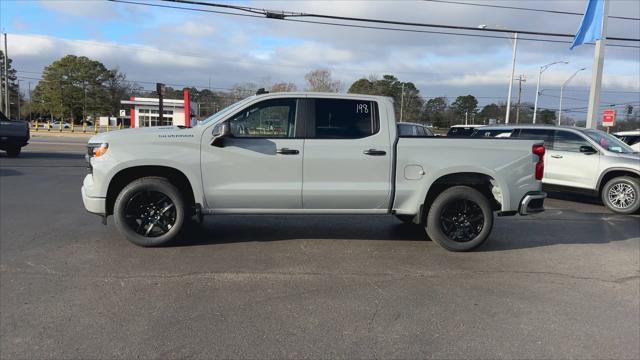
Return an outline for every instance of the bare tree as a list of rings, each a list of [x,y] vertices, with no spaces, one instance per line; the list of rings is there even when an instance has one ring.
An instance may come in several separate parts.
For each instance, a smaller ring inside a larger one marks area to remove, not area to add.
[[[255,94],[257,90],[257,84],[250,82],[245,82],[243,83],[237,83],[233,85],[230,92],[232,97],[238,100],[246,98]]]
[[[294,83],[288,82],[280,82],[272,85],[270,89],[270,92],[293,92],[297,91],[297,87]]]
[[[340,81],[336,81],[332,80],[331,73],[328,69],[317,69],[306,74],[305,79],[308,85],[307,91],[318,92],[339,92],[342,88]]]

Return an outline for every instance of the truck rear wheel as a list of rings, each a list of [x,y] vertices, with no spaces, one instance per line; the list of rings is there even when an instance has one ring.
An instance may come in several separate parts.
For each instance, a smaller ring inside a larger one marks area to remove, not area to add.
[[[144,177],[136,180],[127,185],[119,194],[114,204],[114,218],[116,227],[128,240],[137,245],[147,247],[163,245],[176,238],[180,233],[185,223],[186,208],[184,200],[179,190],[164,178],[152,177]]]
[[[464,186],[456,186],[448,189],[439,194],[432,204],[427,217],[427,235],[435,242],[444,248],[451,251],[469,251],[481,245],[489,237],[493,224],[493,213],[489,200],[480,192],[470,187]]]

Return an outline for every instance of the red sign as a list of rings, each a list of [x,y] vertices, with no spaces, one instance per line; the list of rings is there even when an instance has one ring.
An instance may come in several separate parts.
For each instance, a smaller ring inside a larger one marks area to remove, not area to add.
[[[609,127],[614,126],[616,115],[616,111],[613,109],[606,109],[603,112],[602,126]]]

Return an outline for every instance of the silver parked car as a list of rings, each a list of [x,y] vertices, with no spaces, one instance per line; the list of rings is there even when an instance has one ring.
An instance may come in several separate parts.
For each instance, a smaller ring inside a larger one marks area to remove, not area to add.
[[[611,210],[617,213],[628,214],[637,212],[640,207],[640,154],[619,139],[600,130],[569,127],[523,125],[513,126],[509,138],[544,140],[546,150],[543,184],[574,190],[584,190],[595,195],[600,196],[604,204]]]

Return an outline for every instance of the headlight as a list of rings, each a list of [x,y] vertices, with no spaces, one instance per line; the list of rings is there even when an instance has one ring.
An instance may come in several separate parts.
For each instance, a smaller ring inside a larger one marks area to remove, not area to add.
[[[103,155],[107,152],[108,148],[108,143],[89,143],[87,149],[87,160],[95,156],[95,157],[99,157]]]

